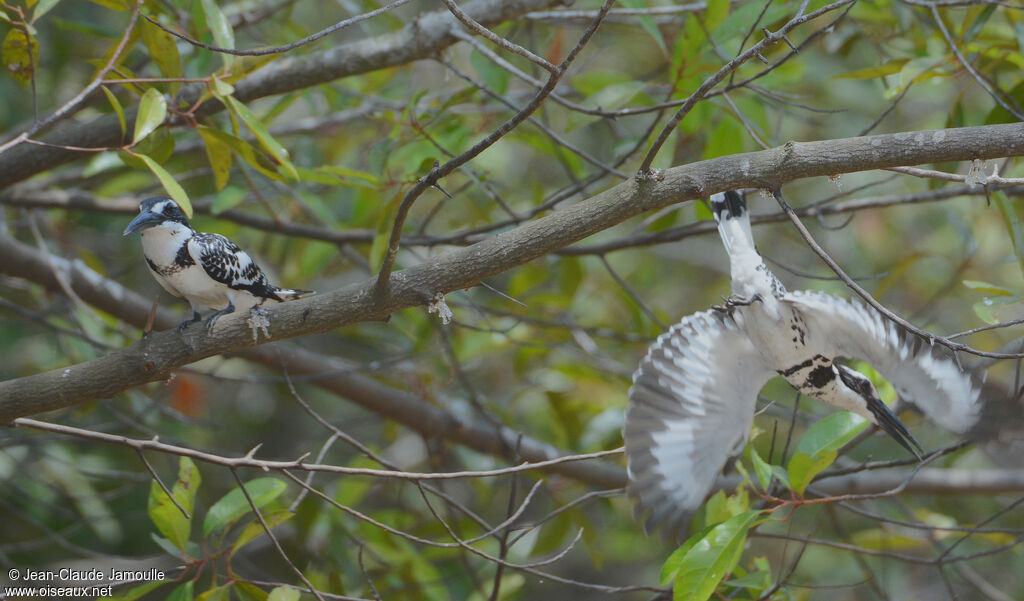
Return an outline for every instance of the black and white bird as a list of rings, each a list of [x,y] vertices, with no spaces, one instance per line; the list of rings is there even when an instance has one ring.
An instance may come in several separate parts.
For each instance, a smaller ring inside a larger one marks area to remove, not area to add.
[[[314,293],[313,291],[286,289],[270,284],[265,274],[247,253],[221,234],[196,232],[174,200],[166,197],[153,197],[140,202],[140,213],[129,223],[123,235],[141,232],[143,252],[148,268],[160,286],[172,295],[185,298],[191,305],[193,317],[179,325],[179,332],[201,319],[200,310],[218,310],[207,318],[207,329],[211,330],[219,317],[237,310],[252,309],[269,300],[279,302],[298,299]]]
[[[948,349],[909,332],[863,304],[818,291],[788,291],[768,269],[755,247],[745,200],[737,191],[712,195],[711,204],[730,263],[732,296],[724,307],[689,315],[654,342],[634,375],[623,432],[628,463],[628,494],[634,499],[636,518],[645,520],[645,531],[660,527],[666,535],[682,536],[694,512],[700,507],[727,460],[743,451],[751,429],[757,394],[768,380],[779,374],[802,393],[869,419],[916,456],[920,446],[907,429],[880,399],[872,382],[864,375],[836,361],[839,357],[863,359],[890,381],[902,399],[915,405],[932,420],[952,432],[963,433],[976,422],[980,409],[981,378],[962,370]]]

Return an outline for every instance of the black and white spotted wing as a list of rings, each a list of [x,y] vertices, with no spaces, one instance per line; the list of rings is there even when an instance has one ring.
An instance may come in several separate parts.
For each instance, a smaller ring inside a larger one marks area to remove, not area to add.
[[[755,410],[756,395],[775,372],[765,361],[733,317],[716,310],[689,315],[657,339],[635,373],[623,430],[629,473],[628,493],[636,501],[635,512],[638,519],[647,515],[644,524],[647,531],[663,525],[663,532],[681,538],[694,511],[698,509],[729,457],[741,451],[748,438]]]
[[[803,290],[790,292],[783,298],[801,313],[809,332],[818,334],[814,345],[838,356],[861,359],[867,362],[892,384],[899,395],[916,406],[930,419],[950,431],[963,433],[976,422],[980,414],[980,396],[983,379],[960,368],[948,348],[928,341],[896,324],[873,309],[862,304],[821,292]]]
[[[264,273],[250,256],[227,238],[219,234],[198,232],[188,241],[189,251],[210,278],[235,290],[244,290],[259,298],[267,298],[279,301],[284,300],[277,294],[278,288],[270,284]]]

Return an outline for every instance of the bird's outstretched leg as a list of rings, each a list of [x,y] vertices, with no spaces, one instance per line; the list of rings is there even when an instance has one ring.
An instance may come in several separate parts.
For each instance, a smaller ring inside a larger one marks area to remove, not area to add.
[[[229,302],[226,308],[215,313],[208,317],[206,321],[207,327],[208,332],[212,330],[216,322],[220,316],[234,312],[235,308],[233,304],[229,301]]]
[[[183,333],[184,331],[190,324],[198,322],[201,320],[201,316],[199,312],[193,309],[193,315],[192,319],[187,320],[181,323],[177,328],[179,333]]]
[[[744,298],[735,296],[731,296],[723,299],[723,305],[713,305],[712,308],[717,311],[731,314],[738,306],[747,306],[751,305],[755,302],[759,302],[763,300],[762,295],[759,293],[749,298]]]

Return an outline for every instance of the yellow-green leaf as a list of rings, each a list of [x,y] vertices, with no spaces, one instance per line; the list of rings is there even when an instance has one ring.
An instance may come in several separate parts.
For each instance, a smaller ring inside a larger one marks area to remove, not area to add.
[[[207,25],[210,29],[216,46],[233,50],[235,47],[235,43],[233,30],[227,18],[214,0],[201,0],[201,4],[206,20]],[[226,68],[230,69],[235,59],[234,55],[221,53]]]
[[[37,20],[55,7],[59,0],[40,0],[34,7],[32,20],[33,22]]]
[[[788,464],[788,476],[792,490],[798,494],[802,495],[815,476],[830,466],[836,458],[837,453],[832,449],[813,456],[803,453],[795,453]]]
[[[234,543],[231,550],[230,555],[234,555],[237,551],[250,542],[266,532],[262,524],[257,520],[248,524],[243,530]],[[272,528],[291,518],[295,514],[287,510],[279,510],[263,516],[268,528]]]
[[[298,601],[300,597],[300,590],[285,586],[280,586],[271,591],[268,597],[268,601]]]
[[[164,168],[151,158],[145,155],[136,154],[135,156],[142,160],[146,165],[157,177],[170,197],[176,202],[187,217],[192,218],[193,210],[188,196],[184,190]]]
[[[770,465],[762,459],[755,449],[751,448],[751,457],[758,480],[758,482],[762,490],[767,490],[772,478],[772,470]]]
[[[294,179],[299,180],[299,175],[289,159],[288,151],[271,135],[267,129],[251,110],[247,106],[231,96],[226,96],[228,107],[242,120],[263,146],[274,158]]]
[[[230,597],[231,584],[219,586],[210,589],[195,598],[195,601],[229,601]]]
[[[32,35],[22,29],[11,29],[7,33],[2,45],[2,51],[0,51],[5,68],[11,73],[20,84],[26,85],[31,81],[34,71],[38,66],[38,43]]]
[[[894,74],[900,72],[909,59],[903,58],[890,61],[878,66],[859,69],[847,72],[833,77],[836,79],[870,79]]]
[[[122,135],[122,139],[127,132],[126,129],[126,121],[123,108],[117,98],[106,86],[101,86],[101,87],[108,99],[118,119]]]
[[[199,132],[204,142],[206,153],[214,175],[216,190],[222,190],[227,183],[229,178],[232,161],[231,149],[229,145],[216,135],[211,133],[211,129],[204,126],[199,126]]]
[[[141,21],[142,37],[152,59],[163,75],[169,78],[180,78],[183,74],[180,57],[175,38],[155,25],[147,21]],[[180,82],[172,82],[169,86],[170,93],[175,94],[180,87]]]
[[[739,560],[750,528],[763,519],[760,511],[750,511],[735,516],[714,527],[691,547],[682,559],[675,577],[673,591],[673,601],[704,601],[712,596],[721,580],[732,572]]]
[[[966,287],[997,296],[1015,296],[1012,291],[1000,286],[981,281],[971,280],[963,280],[962,282]]]
[[[236,487],[215,503],[207,513],[203,527],[203,535],[208,536],[217,531],[228,527],[244,515],[252,510],[249,500],[259,509],[273,500],[287,489],[286,483],[276,478],[270,477],[252,479],[245,484],[245,490],[250,495],[248,500],[240,487]]]
[[[156,88],[148,88],[141,98],[134,128],[133,142],[138,143],[163,123],[166,118],[167,112],[166,99]]]

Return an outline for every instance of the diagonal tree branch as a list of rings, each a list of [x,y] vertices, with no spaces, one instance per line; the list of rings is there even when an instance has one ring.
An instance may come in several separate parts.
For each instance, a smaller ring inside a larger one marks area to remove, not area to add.
[[[354,323],[385,319],[396,310],[432,302],[437,295],[475,286],[484,279],[554,251],[646,211],[740,187],[773,189],[795,179],[906,165],[1024,155],[1024,124],[1020,123],[902,133],[805,143],[792,142],[770,150],[717,158],[665,170],[654,177],[627,181],[581,202],[467,247],[454,250],[413,267],[392,274],[386,300],[375,295],[372,279],[345,288],[268,308],[271,339],[277,340],[323,332]],[[126,348],[88,362],[0,383],[0,423],[98,398],[108,397],[134,386],[167,377],[175,368],[214,355],[234,352],[254,346],[253,333],[246,325],[246,314],[224,316],[212,336],[199,327],[180,335],[174,331],[159,332]],[[10,274],[19,260],[13,240],[0,238],[2,254],[10,259],[0,268]]]
[[[477,451],[517,461],[544,462],[568,455],[566,451],[506,427],[496,428],[493,424],[456,415],[411,393],[388,386],[355,371],[357,367],[349,362],[293,346],[264,345],[238,351],[234,355],[292,375],[316,376],[310,383],[352,401],[370,411],[401,424],[428,438],[441,438],[462,444]],[[50,257],[56,268],[64,272],[73,291],[86,302],[140,328],[147,322],[151,309],[151,300],[130,290],[92,270],[81,261],[71,261]],[[9,258],[0,268],[0,272],[32,281],[56,292],[62,292],[61,286],[47,259],[40,251],[0,235],[0,255]],[[602,487],[617,488],[625,484],[625,472],[621,467],[607,463],[591,461],[550,465],[545,470]],[[155,316],[155,325],[171,328],[181,318],[169,309],[160,309]],[[55,431],[65,428],[65,433],[83,435],[87,433],[50,423],[47,427]],[[96,437],[120,440],[124,438],[96,433]],[[32,425],[15,420],[14,425]],[[515,456],[509,451],[517,445]]]

